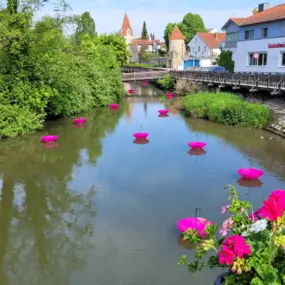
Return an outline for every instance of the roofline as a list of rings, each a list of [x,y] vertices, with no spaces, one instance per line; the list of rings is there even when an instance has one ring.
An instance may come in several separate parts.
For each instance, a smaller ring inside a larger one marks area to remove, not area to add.
[[[263,24],[275,22],[284,21],[285,19],[285,15],[283,19],[279,19],[266,21],[256,23],[248,24],[242,24],[238,26],[242,27],[251,26]]]

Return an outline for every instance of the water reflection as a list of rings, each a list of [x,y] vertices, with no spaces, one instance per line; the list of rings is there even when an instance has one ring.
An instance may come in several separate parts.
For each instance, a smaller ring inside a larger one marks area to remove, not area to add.
[[[90,241],[93,235],[93,222],[96,214],[95,199],[95,190],[93,186],[83,191],[79,188],[75,191],[68,186],[77,167],[85,163],[95,163],[102,150],[100,139],[105,136],[106,130],[113,131],[122,113],[111,114],[108,110],[97,110],[87,116],[90,123],[79,135],[70,121],[59,121],[49,124],[43,133],[51,131],[59,136],[62,148],[57,148],[59,143],[45,144],[41,145],[38,138],[40,134],[16,140],[9,140],[1,142],[0,163],[1,184],[0,215],[0,285],[7,285],[21,284],[26,285],[38,285],[43,284],[52,285],[61,284],[66,285],[70,284],[70,273],[85,267],[88,254],[93,247]],[[45,147],[52,148],[50,152],[45,151]]]
[[[262,186],[263,184],[263,182],[262,181],[258,179],[254,180],[247,180],[249,179],[240,178],[237,182],[240,186],[244,187],[253,188],[258,188]]]
[[[132,142],[135,144],[148,144],[149,142],[149,140],[145,138],[141,138],[143,139],[136,139]]]
[[[188,153],[190,155],[196,156],[205,155],[207,152],[203,149],[193,149],[193,148],[189,150]]]
[[[170,116],[167,114],[159,114],[158,117],[161,118],[165,118]]]
[[[188,240],[184,240],[183,235],[179,235],[177,241],[178,245],[188,250],[194,250],[195,248],[194,244],[190,243]]]

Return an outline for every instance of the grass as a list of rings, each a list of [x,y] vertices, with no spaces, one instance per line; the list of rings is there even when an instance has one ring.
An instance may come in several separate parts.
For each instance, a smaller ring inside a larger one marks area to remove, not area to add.
[[[254,104],[246,102],[236,95],[229,93],[220,93],[200,92],[196,94],[185,96],[181,101],[182,108],[187,114],[197,118],[202,118],[219,123],[241,127],[250,128],[262,128],[268,125],[271,118],[271,110],[266,106],[259,104]]]

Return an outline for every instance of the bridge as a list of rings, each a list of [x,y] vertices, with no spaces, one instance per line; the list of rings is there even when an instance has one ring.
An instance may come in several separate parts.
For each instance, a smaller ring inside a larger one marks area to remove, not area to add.
[[[272,74],[268,73],[242,73],[195,71],[179,71],[163,68],[152,68],[130,67],[122,67],[123,75],[123,81],[129,81],[152,80],[161,78],[168,74],[177,80],[178,79],[182,79],[206,84],[209,86],[216,86],[219,88],[231,87],[235,90],[244,88],[249,89],[250,92],[255,92],[259,90],[264,90],[269,91],[271,95],[277,95],[285,91],[285,74],[277,73]]]

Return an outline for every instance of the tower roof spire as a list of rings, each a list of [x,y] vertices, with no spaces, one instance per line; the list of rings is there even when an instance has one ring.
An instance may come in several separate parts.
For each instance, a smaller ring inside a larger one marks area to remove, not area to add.
[[[124,36],[134,36],[132,28],[127,14],[126,11],[125,12],[122,25],[121,31],[121,35]],[[129,33],[128,35],[128,31],[129,29]]]

